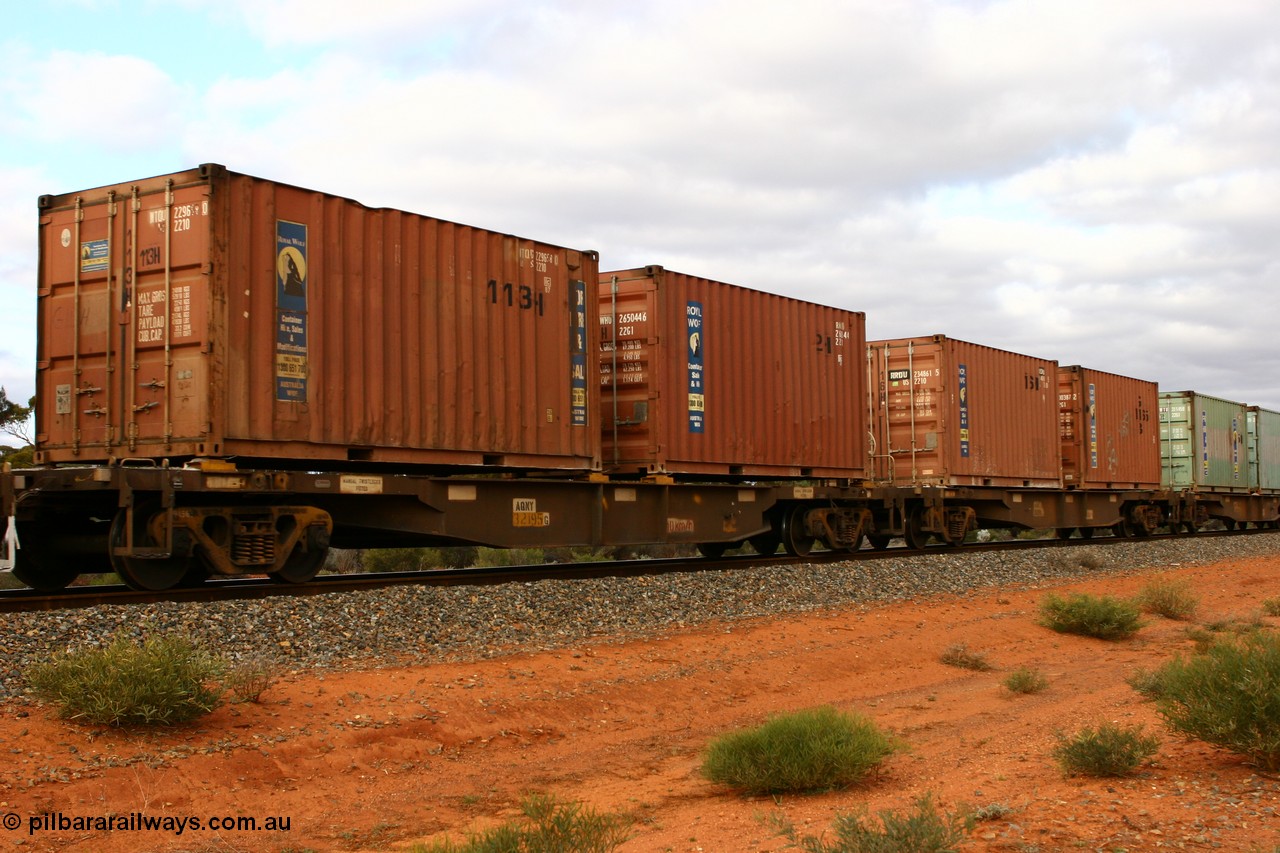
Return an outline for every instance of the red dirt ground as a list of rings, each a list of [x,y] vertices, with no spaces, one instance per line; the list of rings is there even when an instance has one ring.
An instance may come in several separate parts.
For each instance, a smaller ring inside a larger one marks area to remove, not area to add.
[[[962,851],[1153,850],[1272,851],[1280,842],[1280,781],[1225,751],[1173,735],[1124,679],[1137,667],[1151,669],[1191,646],[1184,623],[1155,618],[1133,639],[1114,643],[1057,634],[1034,624],[1043,588],[985,589],[966,595],[690,629],[658,638],[597,644],[472,662],[324,673],[290,672],[265,693],[261,704],[229,704],[194,725],[166,731],[115,731],[60,722],[43,707],[16,700],[0,705],[0,812],[7,821],[0,837],[31,851],[401,850],[445,832],[455,837],[515,817],[522,794],[535,790],[632,816],[634,834],[622,851],[769,851],[785,849],[767,819],[780,811],[808,834],[828,829],[836,812],[908,808],[925,791],[942,807],[1003,805],[1008,814],[978,824]],[[745,797],[711,785],[698,772],[703,746],[723,732],[759,723],[769,714],[822,704],[863,712],[910,745],[864,786],[815,796]],[[1103,721],[1144,725],[1163,740],[1156,761],[1129,779],[1066,778],[1049,756],[1056,733]],[[1168,575],[1189,580],[1201,599],[1196,621],[1258,615],[1261,600],[1280,595],[1280,558],[1258,558],[1172,570]],[[134,815],[162,818],[242,816],[289,818],[289,831],[165,831],[57,829],[57,819]],[[1071,583],[1055,589],[1130,596],[1155,573],[1143,572]],[[1049,678],[1049,690],[1032,696],[1011,696],[1000,685],[1009,670],[1033,666]],[[957,642],[985,655],[997,670],[977,672],[942,665],[938,655]],[[29,833],[29,821],[47,812],[55,828]]]

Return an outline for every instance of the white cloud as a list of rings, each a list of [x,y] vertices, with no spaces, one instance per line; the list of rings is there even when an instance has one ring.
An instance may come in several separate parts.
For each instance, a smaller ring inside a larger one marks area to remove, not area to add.
[[[278,61],[272,73],[251,76],[229,61],[223,77],[202,91],[186,91],[170,68],[125,55],[49,54],[0,61],[5,71],[0,131],[46,138],[98,107],[108,116],[97,150],[150,146],[181,166],[212,160],[260,176],[568,245],[599,249],[607,269],[651,263],[865,311],[874,337],[943,333],[1143,377],[1280,406],[1280,372],[1238,369],[1243,360],[1276,367],[1270,352],[1239,354],[1240,340],[1267,339],[1279,306],[1274,228],[1280,204],[1280,60],[1271,4],[1262,2],[941,2],[707,0],[703,2],[387,2],[353,8],[335,0],[241,0],[217,4],[183,0],[187,6],[238,18]],[[123,92],[106,86],[54,97],[85,78],[134,80]],[[61,190],[59,163],[43,163],[53,186]],[[127,177],[105,167],[100,183]]]

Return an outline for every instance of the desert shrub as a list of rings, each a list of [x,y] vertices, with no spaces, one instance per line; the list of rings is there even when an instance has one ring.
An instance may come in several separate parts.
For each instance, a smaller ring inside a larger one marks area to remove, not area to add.
[[[1055,631],[1089,636],[1109,640],[1122,639],[1134,635],[1143,625],[1139,608],[1134,602],[1109,596],[1095,596],[1077,593],[1065,598],[1050,593],[1041,605],[1039,623]]]
[[[1250,617],[1227,616],[1211,620],[1200,626],[1187,627],[1187,636],[1194,642],[1197,653],[1204,653],[1220,641],[1235,636],[1240,636],[1261,630],[1267,627],[1258,615]]]
[[[459,844],[445,839],[426,846],[416,845],[411,849],[417,853],[608,853],[624,843],[630,836],[629,821],[621,815],[600,813],[579,803],[563,803],[548,795],[530,795],[522,803],[523,820],[506,823],[477,834],[470,835],[465,843]]]
[[[982,822],[998,820],[1006,817],[1014,812],[1014,808],[1002,803],[991,803],[974,809],[970,813],[970,817],[976,822]]]
[[[402,571],[417,571],[425,568],[424,562],[428,549],[418,548],[390,548],[388,549],[369,549],[362,552],[361,566],[364,572],[373,573],[378,573]]]
[[[188,721],[215,709],[220,703],[222,691],[217,682],[223,671],[222,663],[185,639],[171,636],[153,636],[140,643],[118,636],[106,647],[63,654],[49,662],[30,666],[25,673],[29,686],[37,698],[57,706],[61,717],[94,724],[121,725],[140,724],[170,725]]]
[[[1158,751],[1160,741],[1154,736],[1144,735],[1140,726],[1123,727],[1112,724],[1103,724],[1096,727],[1086,727],[1070,737],[1059,735],[1059,742],[1053,751],[1053,756],[1066,773],[1093,776],[1123,776],[1131,774],[1138,766]]]
[[[516,548],[506,549],[479,547],[474,564],[477,567],[497,567],[535,565],[540,565],[546,563],[546,555],[542,549],[534,548]]]
[[[1159,670],[1154,671],[1139,667],[1132,672],[1126,679],[1126,683],[1142,696],[1151,700],[1157,699],[1164,691],[1161,674]]]
[[[1266,631],[1257,631],[1240,637],[1221,639],[1190,659],[1176,658],[1160,669],[1161,693],[1156,706],[1170,728],[1243,755],[1269,770],[1280,770],[1280,635]]]
[[[1024,667],[1017,669],[1004,679],[1003,685],[1009,692],[1019,694],[1032,694],[1044,691],[1048,686],[1048,681],[1039,671]]]
[[[955,850],[974,826],[974,818],[962,812],[941,816],[933,803],[931,794],[927,793],[915,802],[914,810],[904,815],[888,810],[878,812],[880,828],[869,820],[865,807],[852,813],[838,814],[834,820],[832,837],[829,841],[825,832],[822,836],[800,836],[793,825],[784,818],[774,817],[775,829],[793,845],[811,853],[947,853]]]
[[[1271,598],[1263,601],[1261,605],[1263,613],[1268,616],[1280,616],[1280,598]]]
[[[251,656],[225,665],[222,680],[223,686],[236,702],[258,702],[263,694],[279,676],[281,667],[279,663],[265,656]]]
[[[702,772],[709,780],[751,793],[772,793],[826,790],[847,786],[860,780],[900,747],[893,739],[879,731],[872,721],[860,715],[840,712],[828,706],[773,717],[757,728],[726,734],[711,743],[705,755]]]
[[[1146,584],[1138,594],[1137,602],[1143,610],[1171,619],[1180,620],[1190,620],[1198,607],[1199,599],[1192,591],[1189,581],[1159,577]]]
[[[990,671],[995,667],[987,661],[985,654],[970,650],[965,643],[951,645],[945,649],[940,657],[941,662],[950,666],[978,671]]]

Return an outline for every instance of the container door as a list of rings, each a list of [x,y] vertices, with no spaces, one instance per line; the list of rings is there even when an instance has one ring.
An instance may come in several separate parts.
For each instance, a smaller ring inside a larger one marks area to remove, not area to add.
[[[171,177],[74,197],[49,200],[41,220],[40,314],[39,441],[48,461],[92,460],[133,455],[191,454],[194,447],[178,443],[201,439],[208,430],[209,401],[207,368],[208,242],[209,201],[206,182],[198,179],[179,186]]]
[[[655,406],[660,405],[657,384],[661,379],[654,369],[659,344],[656,331],[658,327],[657,285],[651,277],[629,278],[601,276],[599,297],[601,337],[600,341],[601,424],[604,446],[603,463],[609,465],[656,460],[659,455],[657,425],[660,421]]]
[[[938,343],[926,340],[908,340],[895,342],[880,342],[869,346],[871,392],[875,401],[872,430],[873,441],[872,456],[876,480],[893,484],[907,484],[937,480],[946,474],[946,460],[939,439],[946,429],[946,392],[943,365],[944,351]]]

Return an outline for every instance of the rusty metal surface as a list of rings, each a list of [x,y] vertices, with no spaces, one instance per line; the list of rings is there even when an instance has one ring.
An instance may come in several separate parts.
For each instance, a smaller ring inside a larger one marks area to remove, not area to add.
[[[873,341],[868,346],[868,370],[872,391],[875,476],[879,482],[898,484],[1059,487],[1061,483],[1061,455],[1058,430],[1057,362],[939,336]]]
[[[601,406],[605,468],[619,474],[658,473],[720,476],[859,477],[865,473],[864,314],[810,303],[651,266],[600,274]]]
[[[116,457],[238,456],[247,458],[591,469],[599,464],[598,387],[588,380],[587,359],[595,350],[594,298],[598,264],[596,255],[391,209],[370,209],[354,201],[206,166],[184,172],[40,200],[38,447],[41,461],[93,461]]]
[[[1160,455],[1157,383],[1073,365],[1059,367],[1059,425],[1062,442],[1063,482],[1069,488],[1157,488],[1160,484]]]

